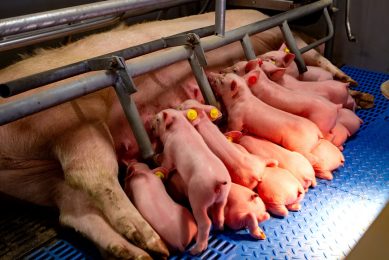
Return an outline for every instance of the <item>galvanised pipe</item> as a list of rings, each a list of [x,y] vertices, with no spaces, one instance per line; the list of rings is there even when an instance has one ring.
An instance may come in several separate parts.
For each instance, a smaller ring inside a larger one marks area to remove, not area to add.
[[[143,13],[146,8],[149,11],[151,7],[155,10],[167,7],[174,6],[190,2],[194,2],[194,0],[108,0],[110,1],[105,1],[60,9],[52,11],[43,12],[36,14],[30,14],[12,18],[8,18],[0,20],[0,36],[6,36],[43,28],[51,27],[57,25],[64,24],[107,15],[116,14],[121,14],[131,9],[131,13]]]
[[[112,74],[105,72],[97,72],[86,79],[82,80],[83,84],[79,80],[68,83],[58,87],[61,91],[55,95],[38,95],[7,103],[0,105],[0,125],[4,124],[42,110],[51,106],[65,102],[78,97],[82,95],[77,88],[93,89],[96,91],[105,87],[111,86],[113,83]],[[243,38],[245,34],[254,34],[282,24],[286,20],[292,20],[300,18],[301,16],[316,12],[326,7],[333,2],[330,0],[322,0],[303,6],[258,22],[235,29],[227,32],[224,38],[216,36],[211,36],[201,40],[204,51],[209,51],[239,40]],[[192,53],[192,50],[184,46],[178,46],[160,53],[153,54],[134,60],[127,61],[126,63],[133,77],[146,73],[185,59],[188,59]],[[62,98],[65,93],[67,97],[73,96],[73,98]],[[68,93],[73,91],[80,95]],[[43,105],[50,102],[50,106]],[[50,100],[45,100],[49,97]]]

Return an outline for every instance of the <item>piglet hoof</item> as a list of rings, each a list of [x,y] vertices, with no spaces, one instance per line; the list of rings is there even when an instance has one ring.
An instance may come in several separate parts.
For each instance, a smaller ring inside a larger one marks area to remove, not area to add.
[[[191,251],[189,251],[191,255],[197,255],[203,252],[203,251],[207,249],[208,244],[206,243],[197,243],[189,250]]]

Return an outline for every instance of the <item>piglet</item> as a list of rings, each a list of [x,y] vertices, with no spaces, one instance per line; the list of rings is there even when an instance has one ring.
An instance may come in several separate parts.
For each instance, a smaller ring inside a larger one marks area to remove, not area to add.
[[[214,226],[219,229],[223,228],[224,220],[224,208],[227,202],[227,198],[231,184],[231,179],[225,166],[209,149],[200,135],[184,116],[181,111],[170,109],[165,109],[157,114],[152,123],[155,133],[160,139],[164,145],[162,167],[170,170],[175,168],[181,176],[185,185],[185,192],[189,200],[198,228],[198,232],[196,238],[196,243],[190,251],[193,254],[198,254],[207,248],[209,232],[211,227],[211,221],[208,215],[208,211],[211,213]]]
[[[285,88],[270,80],[259,66],[255,60],[247,63],[248,68],[252,62],[256,68],[256,69],[249,71],[244,77],[252,93],[261,100],[269,105],[279,109],[308,119],[315,123],[324,135],[327,133],[335,126],[338,111],[341,106],[336,105],[324,98],[317,95],[302,93]]]
[[[150,170],[146,164],[134,162],[129,165],[129,171],[125,181],[125,186],[124,190],[139,211],[149,224],[154,228],[171,250],[178,250],[183,252],[188,245],[193,239],[197,232],[197,227],[194,219],[189,210],[174,202],[167,193],[161,179],[166,174],[165,170],[158,168]]]
[[[356,133],[359,130],[360,126],[363,122],[352,110],[346,109],[341,109],[339,112],[338,118],[337,121],[346,127],[350,133],[350,135],[352,135]]]
[[[212,123],[211,119],[216,120],[222,115],[219,110],[212,106],[203,105],[194,100],[188,100],[180,105],[180,107],[188,117],[190,122],[192,123],[203,138],[205,142],[211,150],[224,164],[227,168],[233,182],[244,186],[253,189],[258,185],[265,167],[277,165],[277,161],[270,158],[268,159],[261,158],[241,151],[230,142],[226,138],[216,125]],[[189,114],[194,113],[191,117]]]
[[[227,204],[225,208],[225,224],[230,228],[234,230],[238,230],[244,228],[248,228],[251,236],[257,239],[265,239],[266,236],[262,229],[258,225],[258,223],[268,220],[270,216],[266,211],[265,205],[261,199],[258,194],[247,188],[237,184],[232,183],[230,192],[228,196],[228,200]]]
[[[284,169],[276,167],[268,167],[265,169],[265,173],[261,181],[257,187],[257,191],[259,195],[265,204],[268,211],[275,215],[280,216],[286,216],[288,213],[288,209],[292,211],[297,211],[301,209],[300,201],[304,198],[304,190],[302,186],[292,174],[288,171]]]
[[[263,54],[259,56],[262,60],[269,61],[275,64],[277,67],[286,68],[285,73],[299,80],[304,81],[314,81],[333,80],[333,76],[330,72],[323,69],[323,68],[312,66],[307,66],[307,71],[301,74],[299,73],[297,65],[294,61],[295,55],[289,51],[285,45],[282,45],[279,50],[271,51]]]
[[[344,164],[345,159],[341,151],[333,144],[329,140],[321,139],[317,145],[312,151],[312,154],[318,158],[318,163],[312,167],[315,169],[316,177],[324,179],[329,180],[333,179],[332,171],[338,168]]]
[[[260,199],[258,194],[247,188],[232,182],[230,191],[228,195],[227,204],[224,210],[225,220],[225,225],[234,230],[239,230],[243,228],[248,228],[251,236],[257,239],[265,239],[266,237],[262,229],[258,225],[259,222],[263,222],[270,218],[270,216],[266,211],[263,201]],[[166,183],[170,195],[171,193],[176,201],[185,201],[186,199],[185,193],[183,192],[185,185],[181,176],[176,171],[175,173],[170,174]]]
[[[312,165],[316,163],[315,159],[310,152],[316,145],[319,139],[322,138],[322,134],[316,125],[308,119],[300,117],[272,107],[261,101],[252,94],[244,79],[232,73],[228,73],[224,75],[220,74],[210,73],[208,77],[211,85],[218,95],[222,97],[228,113],[228,126],[230,130],[240,131],[244,129],[251,133],[263,138],[265,138],[290,150],[299,152],[305,156]]]
[[[337,147],[338,147],[342,152],[344,148],[343,145],[346,141],[349,136],[351,135],[348,129],[342,124],[337,120],[336,124],[330,132],[324,135],[324,138],[329,141]]]
[[[349,96],[348,89],[349,83],[345,83],[333,80],[317,81],[316,82],[300,81],[289,75],[284,73],[286,69],[278,67],[272,63],[267,61],[263,61],[261,67],[269,77],[271,79],[281,85],[289,89],[294,90],[301,91],[305,93],[313,93],[321,96],[327,99],[336,104],[340,104],[344,107],[347,107],[349,104],[348,100]]]
[[[315,173],[313,167],[305,157],[298,153],[290,151],[282,147],[267,140],[247,135],[244,135],[236,141],[246,149],[252,154],[260,156],[266,158],[275,158],[279,162],[278,166],[289,171],[302,185],[306,192],[310,186],[316,187]]]

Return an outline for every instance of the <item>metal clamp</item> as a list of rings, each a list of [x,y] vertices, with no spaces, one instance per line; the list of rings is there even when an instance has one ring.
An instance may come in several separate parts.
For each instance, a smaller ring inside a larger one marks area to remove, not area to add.
[[[199,62],[201,66],[207,66],[207,62],[205,57],[205,53],[202,46],[201,47],[201,42],[200,38],[197,34],[193,33],[188,33],[186,34],[180,35],[163,38],[165,42],[166,46],[164,47],[172,47],[186,45],[191,47]]]
[[[91,70],[108,70],[116,73],[117,77],[114,87],[117,95],[127,119],[133,132],[141,153],[142,158],[146,161],[150,162],[155,153],[151,145],[151,142],[145,129],[135,103],[130,95],[137,91],[137,89],[126,64],[124,58],[116,56],[94,59],[88,61],[88,65]]]

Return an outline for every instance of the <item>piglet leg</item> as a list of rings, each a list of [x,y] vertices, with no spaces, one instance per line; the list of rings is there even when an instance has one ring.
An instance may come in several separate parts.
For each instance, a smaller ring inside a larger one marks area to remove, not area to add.
[[[258,220],[256,216],[253,212],[249,213],[248,213],[244,219],[245,223],[244,226],[248,228],[251,236],[257,239],[261,239],[262,240],[266,239],[266,236],[262,229],[260,228],[258,224]]]
[[[169,254],[166,247],[158,235],[142,217],[127,197],[120,185],[117,177],[118,169],[118,165],[110,134],[105,124],[96,124],[94,125],[86,125],[64,135],[55,143],[54,151],[61,164],[64,174],[65,180],[70,186],[87,192],[93,200],[95,206],[101,210],[112,226],[116,231],[122,234],[134,244],[150,252],[157,256],[165,257]]]

